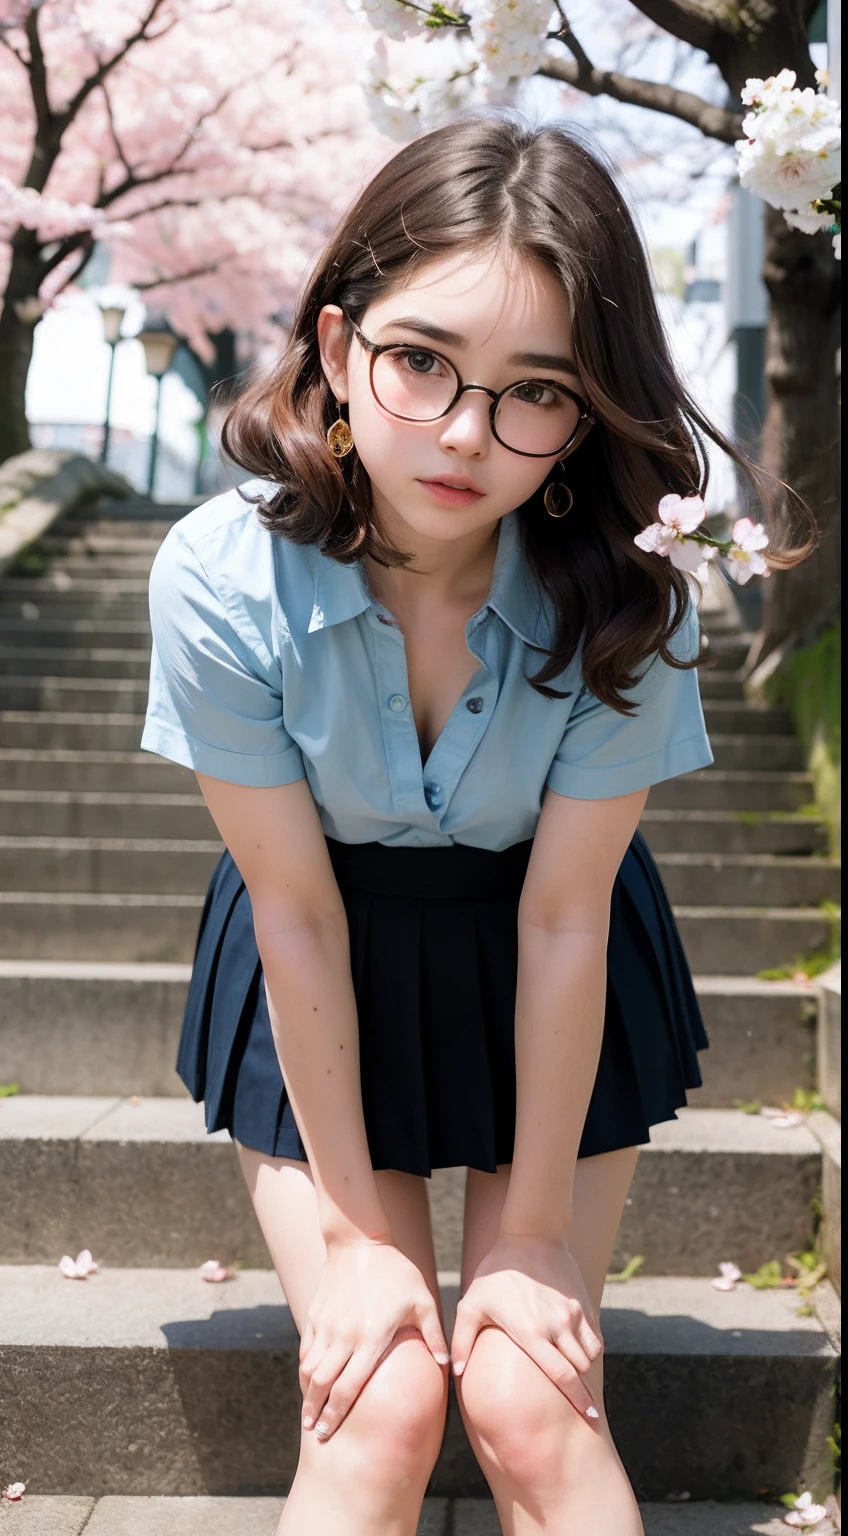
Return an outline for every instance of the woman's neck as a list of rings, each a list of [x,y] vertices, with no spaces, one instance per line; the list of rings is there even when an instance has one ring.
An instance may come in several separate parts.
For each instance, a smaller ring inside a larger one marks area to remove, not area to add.
[[[498,544],[500,521],[476,529],[456,540],[434,540],[418,535],[398,518],[378,513],[380,530],[398,547],[410,552],[411,558],[406,567],[384,567],[366,555],[363,562],[368,583],[376,598],[391,611],[403,608],[417,610],[430,605],[471,604],[470,612],[480,605],[490,590]]]

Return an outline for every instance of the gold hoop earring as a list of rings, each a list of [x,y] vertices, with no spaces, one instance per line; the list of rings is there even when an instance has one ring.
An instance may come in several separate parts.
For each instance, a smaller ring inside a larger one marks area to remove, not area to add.
[[[337,406],[339,413],[337,420],[327,429],[326,440],[331,454],[337,459],[342,459],[349,455],[355,446],[352,431],[348,423],[341,414],[341,407]]]
[[[546,487],[543,498],[545,508],[548,515],[555,519],[563,518],[569,513],[573,506],[573,495],[569,487],[562,481],[557,482],[551,481]],[[560,495],[563,491],[568,498],[567,505],[562,506],[560,502]]]

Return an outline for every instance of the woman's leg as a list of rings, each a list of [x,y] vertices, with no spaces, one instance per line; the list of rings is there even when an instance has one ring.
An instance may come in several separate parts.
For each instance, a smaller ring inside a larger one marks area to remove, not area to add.
[[[591,1532],[593,1536],[643,1536],[643,1527],[634,1495],[612,1439],[603,1404],[603,1355],[585,1376],[602,1416],[599,1425],[590,1426],[532,1360],[499,1329],[489,1326],[478,1335],[456,1393],[472,1446],[491,1487],[505,1536],[527,1536],[540,1532]],[[635,1147],[578,1160],[574,1191],[574,1209],[570,1241],[594,1307],[598,1311],[615,1237],[639,1153]],[[495,1239],[510,1172],[507,1164],[491,1175],[468,1169],[461,1290],[466,1290],[475,1269]]]
[[[414,1536],[426,1487],[440,1448],[447,1404],[447,1374],[435,1361],[416,1328],[402,1329],[335,1434],[324,1444],[302,1429],[298,1467],[279,1527],[280,1536]],[[297,1328],[300,1333],[326,1256],[313,1184],[307,1163],[266,1155],[236,1142],[240,1164],[274,1265]],[[393,1171],[377,1171],[375,1177],[397,1246],[418,1266],[438,1303],[439,1296],[427,1197],[423,1179]]]

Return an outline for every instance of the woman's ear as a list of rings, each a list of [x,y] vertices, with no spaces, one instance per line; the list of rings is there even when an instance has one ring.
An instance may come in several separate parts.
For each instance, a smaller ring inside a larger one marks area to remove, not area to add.
[[[317,336],[323,372],[338,402],[346,402],[349,397],[347,374],[347,356],[348,348],[343,312],[338,305],[331,304],[321,307],[317,321]]]

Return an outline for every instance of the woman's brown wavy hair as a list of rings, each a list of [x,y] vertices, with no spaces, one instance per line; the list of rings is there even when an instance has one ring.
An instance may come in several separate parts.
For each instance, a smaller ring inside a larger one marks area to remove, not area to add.
[[[556,635],[542,667],[529,681],[546,696],[562,696],[550,684],[570,662],[583,638],[582,673],[587,686],[601,701],[624,714],[632,711],[622,694],[636,683],[641,665],[656,653],[673,666],[695,665],[677,661],[668,646],[685,615],[689,593],[686,579],[669,561],[638,549],[633,536],[656,519],[657,503],[665,493],[705,494],[710,474],[704,440],[707,436],[736,462],[772,523],[778,495],[789,495],[804,515],[801,499],[767,474],[704,416],[677,375],[655,301],[645,249],[609,167],[568,128],[547,125],[533,130],[510,116],[475,116],[427,134],[406,145],[379,171],[350,208],[316,264],[300,298],[285,352],[273,372],[249,385],[226,418],[221,444],[235,463],[282,488],[258,507],[265,527],[297,543],[317,543],[325,555],[349,564],[366,554],[386,565],[403,565],[410,557],[387,543],[373,519],[370,482],[355,453],[340,462],[329,453],[325,434],[338,412],[320,363],[316,320],[323,305],[337,304],[358,324],[371,304],[434,260],[455,252],[498,251],[543,263],[562,282],[573,316],[573,349],[597,422],[565,465],[574,508],[562,522],[545,514],[541,491],[516,510],[526,557],[556,610]],[[811,548],[779,546],[771,529],[770,564],[792,565]]]

